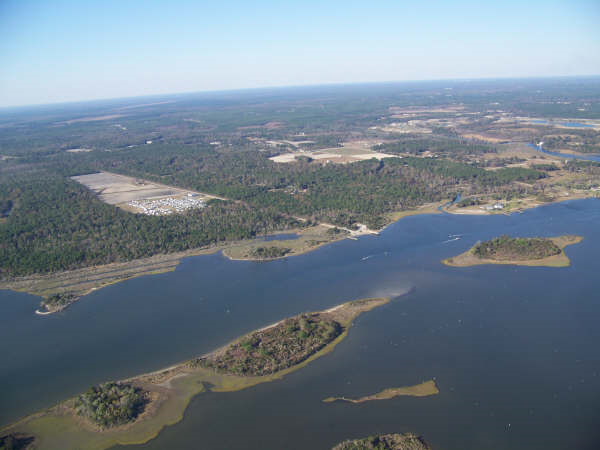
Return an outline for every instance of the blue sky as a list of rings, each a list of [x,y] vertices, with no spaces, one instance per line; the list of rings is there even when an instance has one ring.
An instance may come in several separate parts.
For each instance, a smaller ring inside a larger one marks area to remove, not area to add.
[[[590,75],[600,75],[600,0],[408,1],[259,1],[157,1],[149,0],[59,1],[0,0],[0,106],[32,104],[168,93],[274,86],[429,79]]]

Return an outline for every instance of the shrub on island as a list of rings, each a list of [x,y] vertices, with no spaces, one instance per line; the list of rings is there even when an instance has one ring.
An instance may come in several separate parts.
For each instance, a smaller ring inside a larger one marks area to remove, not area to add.
[[[284,248],[273,246],[269,247],[259,247],[251,251],[252,257],[260,259],[271,259],[275,258],[282,257],[291,252],[291,248]]]
[[[494,239],[476,244],[472,250],[472,254],[482,259],[503,260],[524,260],[541,259],[559,254],[563,251],[551,240],[543,238],[512,238],[506,235],[504,235]]]
[[[205,358],[194,360],[191,364],[215,369],[219,372],[240,375],[262,376],[274,373],[298,364],[324,347],[342,333],[342,327],[338,322],[322,318],[317,314],[304,314],[297,317],[288,319],[273,327],[252,333],[239,341],[232,344],[223,351]]]
[[[378,436],[372,436],[365,438],[345,441],[335,446],[332,450],[430,450],[431,448],[422,438],[410,433],[404,434],[390,434]]]
[[[78,397],[76,401],[75,408],[78,414],[87,418],[95,424],[103,428],[107,428],[122,425],[134,421],[143,410],[148,401],[147,393],[141,389],[125,383],[119,383],[109,382],[100,385],[91,387],[88,391]]]

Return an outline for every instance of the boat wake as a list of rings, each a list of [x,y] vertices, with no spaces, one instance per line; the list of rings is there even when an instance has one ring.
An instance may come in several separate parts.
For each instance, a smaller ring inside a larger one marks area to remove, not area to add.
[[[462,238],[459,237],[454,237],[454,238],[446,240],[447,241],[443,241],[444,244],[447,243],[459,240],[460,239]]]

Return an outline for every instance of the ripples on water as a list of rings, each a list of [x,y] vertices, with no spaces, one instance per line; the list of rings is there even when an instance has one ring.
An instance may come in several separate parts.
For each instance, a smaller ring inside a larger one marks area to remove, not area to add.
[[[384,432],[413,431],[424,435],[435,448],[454,449],[485,448],[595,448],[598,436],[600,393],[599,306],[597,290],[597,256],[600,252],[600,201],[584,200],[546,206],[510,216],[463,216],[443,214],[408,217],[387,228],[381,235],[337,242],[305,255],[260,264],[244,261],[230,261],[218,254],[186,259],[175,272],[135,279],[99,290],[60,314],[44,317],[32,314],[39,300],[29,295],[0,291],[0,424],[84,391],[90,384],[154,370],[213,349],[240,335],[296,313],[327,308],[351,299],[384,295],[398,299],[358,318],[347,339],[330,354],[279,381],[228,394],[205,393],[193,399],[182,422],[168,429],[144,447],[160,449],[190,448],[198,443],[213,449],[328,448],[342,439]],[[516,236],[579,234],[585,236],[583,243],[566,248],[573,266],[562,269],[501,266],[481,266],[460,269],[443,266],[439,261],[464,251],[475,243],[504,233]],[[428,398],[406,398],[360,404],[323,404],[321,400],[331,395],[358,397],[390,387],[416,384],[434,377],[442,393]]]

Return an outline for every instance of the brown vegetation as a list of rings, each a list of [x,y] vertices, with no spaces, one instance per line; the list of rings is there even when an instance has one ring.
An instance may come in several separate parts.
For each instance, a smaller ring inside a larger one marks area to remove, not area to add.
[[[304,314],[295,318],[287,319],[274,326],[253,333],[237,342],[232,344],[224,350],[216,353],[206,358],[196,360],[199,366],[215,369],[219,372],[241,375],[261,376],[271,374],[298,364],[325,346],[342,332],[342,327],[337,321],[326,319],[317,314]]]
[[[431,448],[422,438],[410,433],[404,434],[389,434],[377,436],[372,436],[367,438],[345,441],[335,446],[332,450],[427,450]]]
[[[439,390],[434,380],[430,380],[417,385],[395,388],[388,388],[378,393],[355,399],[343,397],[330,397],[323,400],[326,403],[331,403],[337,401],[343,401],[357,404],[377,400],[385,400],[394,398],[398,396],[407,396],[422,397],[439,394]]]

